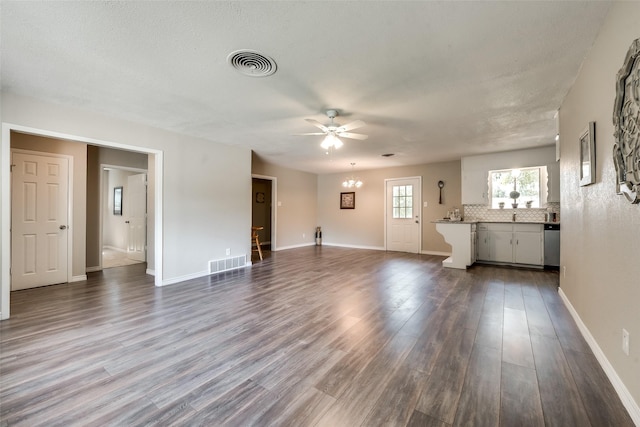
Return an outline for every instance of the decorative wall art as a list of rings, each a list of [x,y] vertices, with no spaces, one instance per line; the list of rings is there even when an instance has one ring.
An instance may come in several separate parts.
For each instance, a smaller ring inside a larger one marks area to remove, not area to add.
[[[340,209],[355,209],[355,192],[341,192],[340,195]]]
[[[632,43],[628,51],[623,65],[617,75],[616,82],[616,96],[614,104],[613,118],[615,143],[613,149],[613,158],[616,170],[616,192],[625,196],[630,203],[635,204],[640,203],[640,39],[636,39]]]
[[[580,149],[580,186],[586,186],[595,183],[595,122],[590,122],[587,129],[582,133],[579,139]]]

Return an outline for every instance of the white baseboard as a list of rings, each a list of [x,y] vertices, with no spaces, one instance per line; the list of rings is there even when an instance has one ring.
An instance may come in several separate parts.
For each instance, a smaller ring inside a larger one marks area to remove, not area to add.
[[[278,246],[278,247],[274,249],[272,247],[272,251],[278,251],[297,248],[304,247],[313,246],[316,244],[313,242],[309,242],[311,243],[305,243],[296,245],[284,246]]]
[[[103,270],[101,266],[93,266],[91,267],[86,267],[86,269],[85,269],[87,273],[91,272],[95,272]]]
[[[207,270],[203,271],[186,275],[173,278],[167,279],[162,280],[162,286],[165,286],[174,284],[185,281],[202,277],[210,275],[210,274]]]
[[[146,274],[148,275],[155,276],[155,270],[153,269],[146,269]]]
[[[634,399],[598,344],[561,288],[557,290],[563,302],[569,311],[581,332],[613,386],[636,426],[640,426],[640,407]]]
[[[73,275],[69,282],[70,283],[82,281],[86,281],[87,280],[87,276],[85,273],[84,275],[74,276]]]
[[[423,250],[422,252],[421,250],[421,254],[428,255],[432,255],[450,257],[452,254],[450,252],[446,252],[432,251]]]
[[[327,242],[323,242],[323,245],[337,247],[351,248],[356,249],[377,250],[384,251],[385,249],[384,247],[376,246],[357,245],[353,245],[337,243]]]

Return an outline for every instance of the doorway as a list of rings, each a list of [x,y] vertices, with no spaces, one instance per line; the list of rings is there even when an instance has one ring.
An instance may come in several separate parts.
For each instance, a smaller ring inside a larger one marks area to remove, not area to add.
[[[11,224],[11,212],[13,203],[11,195],[11,180],[10,176],[12,133],[21,133],[55,139],[137,152],[149,155],[149,176],[152,177],[153,186],[150,190],[150,204],[153,208],[153,212],[149,214],[150,228],[154,230],[151,235],[154,243],[148,247],[154,252],[147,257],[153,262],[153,269],[147,269],[148,274],[154,274],[155,286],[163,286],[163,226],[162,217],[163,195],[163,151],[145,147],[141,147],[52,131],[25,126],[2,123],[2,137],[0,141],[1,183],[0,223],[2,230],[10,230]],[[0,293],[1,297],[0,312],[0,320],[10,318],[11,277],[10,271],[11,259],[11,245],[12,241],[10,233],[3,231],[0,235],[1,258],[0,269]],[[79,264],[69,260],[69,269]],[[85,264],[78,267],[86,269]],[[82,206],[76,202],[74,205]]]
[[[385,250],[413,253],[421,252],[421,195],[421,177],[408,177],[410,178],[385,179]]]
[[[275,177],[253,174],[252,179],[252,226],[264,227],[257,231],[263,249],[274,251],[277,250],[276,245],[276,234],[277,220],[274,200],[277,200],[277,178]]]
[[[110,268],[142,263],[146,262],[147,244],[147,171],[142,169],[105,165],[101,165],[101,192],[100,207],[101,225],[100,230],[101,268]]]

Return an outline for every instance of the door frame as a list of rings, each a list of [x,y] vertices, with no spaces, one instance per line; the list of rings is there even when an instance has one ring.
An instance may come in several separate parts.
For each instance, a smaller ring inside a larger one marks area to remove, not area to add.
[[[11,131],[84,143],[86,144],[139,152],[154,155],[154,271],[155,275],[154,284],[158,287],[163,286],[163,162],[163,151],[154,149],[75,135],[3,122],[2,127],[2,137],[0,145],[0,185],[1,195],[0,228],[2,232],[0,240],[1,257],[0,272],[0,294],[1,298],[0,313],[0,320],[8,319],[10,315],[10,267],[11,263],[10,256],[11,237],[9,232],[11,221],[10,217],[11,207],[10,178],[10,161]]]
[[[66,220],[67,226],[67,270],[66,279],[68,283],[74,281],[72,273],[73,259],[73,238],[75,227],[70,226],[73,222],[73,166],[73,156],[62,154],[29,150],[16,148],[10,148],[11,160],[13,157],[13,153],[18,153],[45,157],[62,158],[68,160],[68,165],[67,184],[68,188],[67,207],[67,216]],[[12,259],[10,259],[9,267],[11,267]],[[10,179],[10,188],[12,187],[11,178]],[[12,190],[10,197],[12,201]],[[12,225],[10,216],[10,226]],[[2,283],[5,283],[4,278],[3,279]],[[11,238],[9,242],[11,245]]]
[[[99,229],[100,229],[98,242],[100,250],[102,252],[103,242],[104,200],[105,195],[104,192],[104,183],[103,179],[105,168],[116,169],[139,173],[143,173],[147,174],[147,182],[148,180],[148,170],[146,169],[137,168],[105,164],[99,164],[100,173],[99,182],[100,193],[99,208],[100,212],[99,217]],[[92,271],[99,271],[103,269],[102,253],[99,260],[99,269]],[[148,223],[149,218],[147,216],[147,230],[149,230]],[[147,190],[148,192],[148,185]]]
[[[423,216],[422,213],[422,176],[411,176],[409,177],[401,177],[384,179],[383,189],[384,199],[384,247],[386,252],[388,250],[387,241],[387,233],[389,220],[388,215],[389,202],[387,196],[387,184],[393,181],[407,180],[412,179],[417,179],[419,186],[418,197],[416,201],[419,225],[418,230],[418,254],[422,253]]]
[[[267,180],[271,181],[272,200],[271,205],[271,251],[277,251],[277,219],[277,177],[270,176],[257,174],[252,174],[252,179],[255,178]]]

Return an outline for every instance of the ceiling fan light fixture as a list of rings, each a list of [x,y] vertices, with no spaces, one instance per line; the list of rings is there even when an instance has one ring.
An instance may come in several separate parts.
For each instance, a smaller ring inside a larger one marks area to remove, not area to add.
[[[343,146],[344,145],[342,141],[337,137],[336,137],[334,133],[329,133],[324,139],[322,143],[321,142],[321,147],[324,149],[328,149],[332,147],[336,148],[337,149]]]
[[[344,145],[343,141],[339,138],[348,138],[360,140],[366,140],[369,136],[362,134],[350,132],[350,130],[358,128],[365,125],[364,121],[359,120],[343,125],[334,122],[333,120],[338,114],[337,110],[328,110],[326,114],[330,118],[331,122],[328,124],[324,124],[314,119],[309,118],[305,119],[310,124],[320,129],[323,132],[306,133],[297,135],[326,135],[320,146],[325,150],[328,150],[332,148],[338,149]]]

